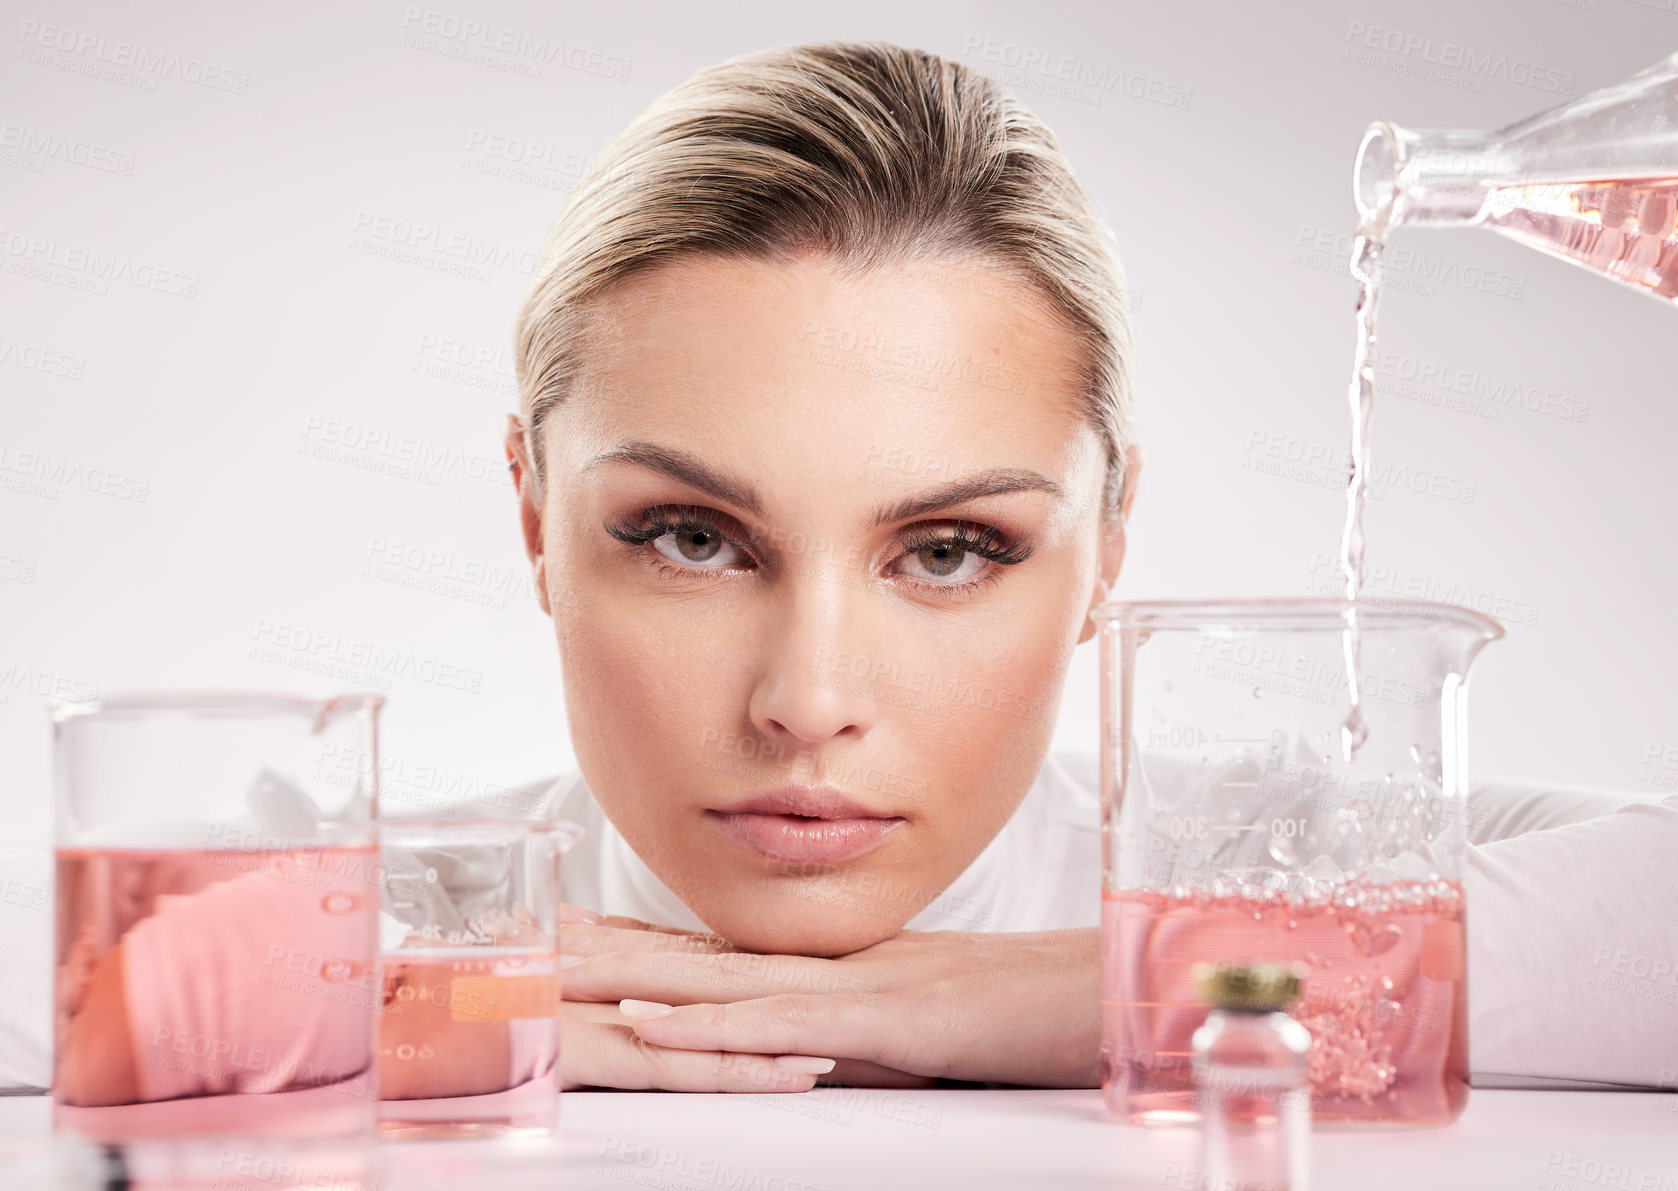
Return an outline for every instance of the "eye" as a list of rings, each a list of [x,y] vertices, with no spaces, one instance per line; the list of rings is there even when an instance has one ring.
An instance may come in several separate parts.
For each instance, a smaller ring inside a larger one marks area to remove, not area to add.
[[[936,579],[955,584],[971,579],[984,570],[987,560],[981,555],[966,548],[952,539],[923,546],[912,553],[904,555],[904,560],[912,564],[908,572],[913,576]],[[922,575],[914,575],[917,568],[921,571]]]
[[[740,551],[717,530],[703,526],[681,525],[652,540],[651,544],[654,550],[675,563],[687,565],[715,563],[718,567],[738,564]]]
[[[993,527],[958,520],[952,528],[914,527],[899,540],[905,552],[900,559],[906,577],[924,586],[945,591],[968,591],[995,580],[997,567],[1017,565],[1033,554],[1033,548],[1023,543],[1010,543]]]
[[[718,513],[700,506],[659,506],[643,510],[632,519],[621,519],[605,526],[609,535],[632,545],[650,546],[657,555],[683,569],[694,571],[718,571],[751,563],[750,556],[731,538],[725,534]]]

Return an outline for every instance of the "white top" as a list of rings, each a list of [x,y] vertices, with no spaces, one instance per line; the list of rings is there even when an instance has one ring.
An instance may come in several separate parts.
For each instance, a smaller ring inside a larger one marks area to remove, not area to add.
[[[1661,800],[1621,792],[1489,782],[1474,787],[1469,798],[1469,844],[1463,879],[1467,903],[1470,1060],[1476,1086],[1575,1082],[1678,1089],[1678,793]],[[1100,849],[1097,755],[1090,753],[1051,753],[1017,812],[973,863],[906,926],[916,930],[1028,931],[1099,925]],[[0,847],[0,1088],[43,1088],[50,1080],[51,857],[42,850]],[[587,831],[562,868],[566,900],[604,912],[695,930],[706,927],[637,856],[603,813],[576,771],[526,788],[540,793],[539,814],[574,820]]]

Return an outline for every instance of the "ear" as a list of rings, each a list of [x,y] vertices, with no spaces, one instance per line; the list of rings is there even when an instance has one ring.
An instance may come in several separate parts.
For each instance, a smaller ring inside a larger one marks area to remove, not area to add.
[[[1092,638],[1097,631],[1097,626],[1090,613],[1107,601],[1116,582],[1124,559],[1126,544],[1125,528],[1136,493],[1144,459],[1139,448],[1133,444],[1126,448],[1125,490],[1121,502],[1118,524],[1108,528],[1103,537],[1098,560],[1098,572],[1085,619],[1078,638],[1080,644]]]
[[[542,534],[542,497],[530,459],[528,437],[520,415],[510,413],[506,420],[505,446],[519,508],[520,523],[527,556],[533,567],[534,581],[539,603],[544,613],[552,615],[546,581]]]

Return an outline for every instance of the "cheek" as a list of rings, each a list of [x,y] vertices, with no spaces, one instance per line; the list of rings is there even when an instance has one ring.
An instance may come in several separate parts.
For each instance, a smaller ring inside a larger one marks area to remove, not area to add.
[[[675,795],[691,784],[694,773],[716,758],[720,734],[740,728],[729,713],[747,703],[734,678],[740,673],[741,651],[729,645],[743,635],[724,609],[660,597],[652,598],[640,574],[573,543],[549,551],[550,590],[564,586],[563,606],[554,617],[571,741],[580,765],[595,779],[595,795],[620,828],[658,830],[665,799],[645,797],[647,791]]]
[[[715,711],[729,683],[714,643],[728,636],[723,626],[708,622],[703,633],[691,633],[692,625],[667,625],[640,615],[644,608],[612,601],[608,592],[598,601],[582,595],[571,620],[557,630],[569,720],[579,755],[585,747],[596,748],[611,764],[596,771],[629,769],[640,774],[676,764],[691,764],[700,750],[702,725],[715,723]]]

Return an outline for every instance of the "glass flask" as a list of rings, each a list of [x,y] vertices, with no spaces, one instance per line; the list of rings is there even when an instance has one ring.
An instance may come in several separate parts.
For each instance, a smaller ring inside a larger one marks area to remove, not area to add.
[[[1678,235],[1674,231],[1678,200],[1678,53],[1618,84],[1588,93],[1497,131],[1411,130],[1383,121],[1368,126],[1354,165],[1354,195],[1363,235],[1378,242],[1397,226],[1482,226],[1661,298],[1678,303]]]
[[[1338,599],[1109,603],[1096,611],[1101,637],[1101,783],[1103,838],[1103,1092],[1109,1110],[1120,1119],[1156,1125],[1197,1120],[1189,1042],[1207,1014],[1191,975],[1196,962],[1287,963],[1304,973],[1306,990],[1294,1015],[1312,1035],[1309,1068],[1316,1123],[1437,1126],[1456,1118],[1468,1095],[1462,859],[1467,838],[1466,701],[1468,669],[1480,649],[1504,631],[1494,620],[1463,608],[1412,601],[1360,602],[1355,607],[1363,642],[1356,674],[1368,736],[1349,762],[1339,743],[1349,695],[1344,636],[1349,603]]]

